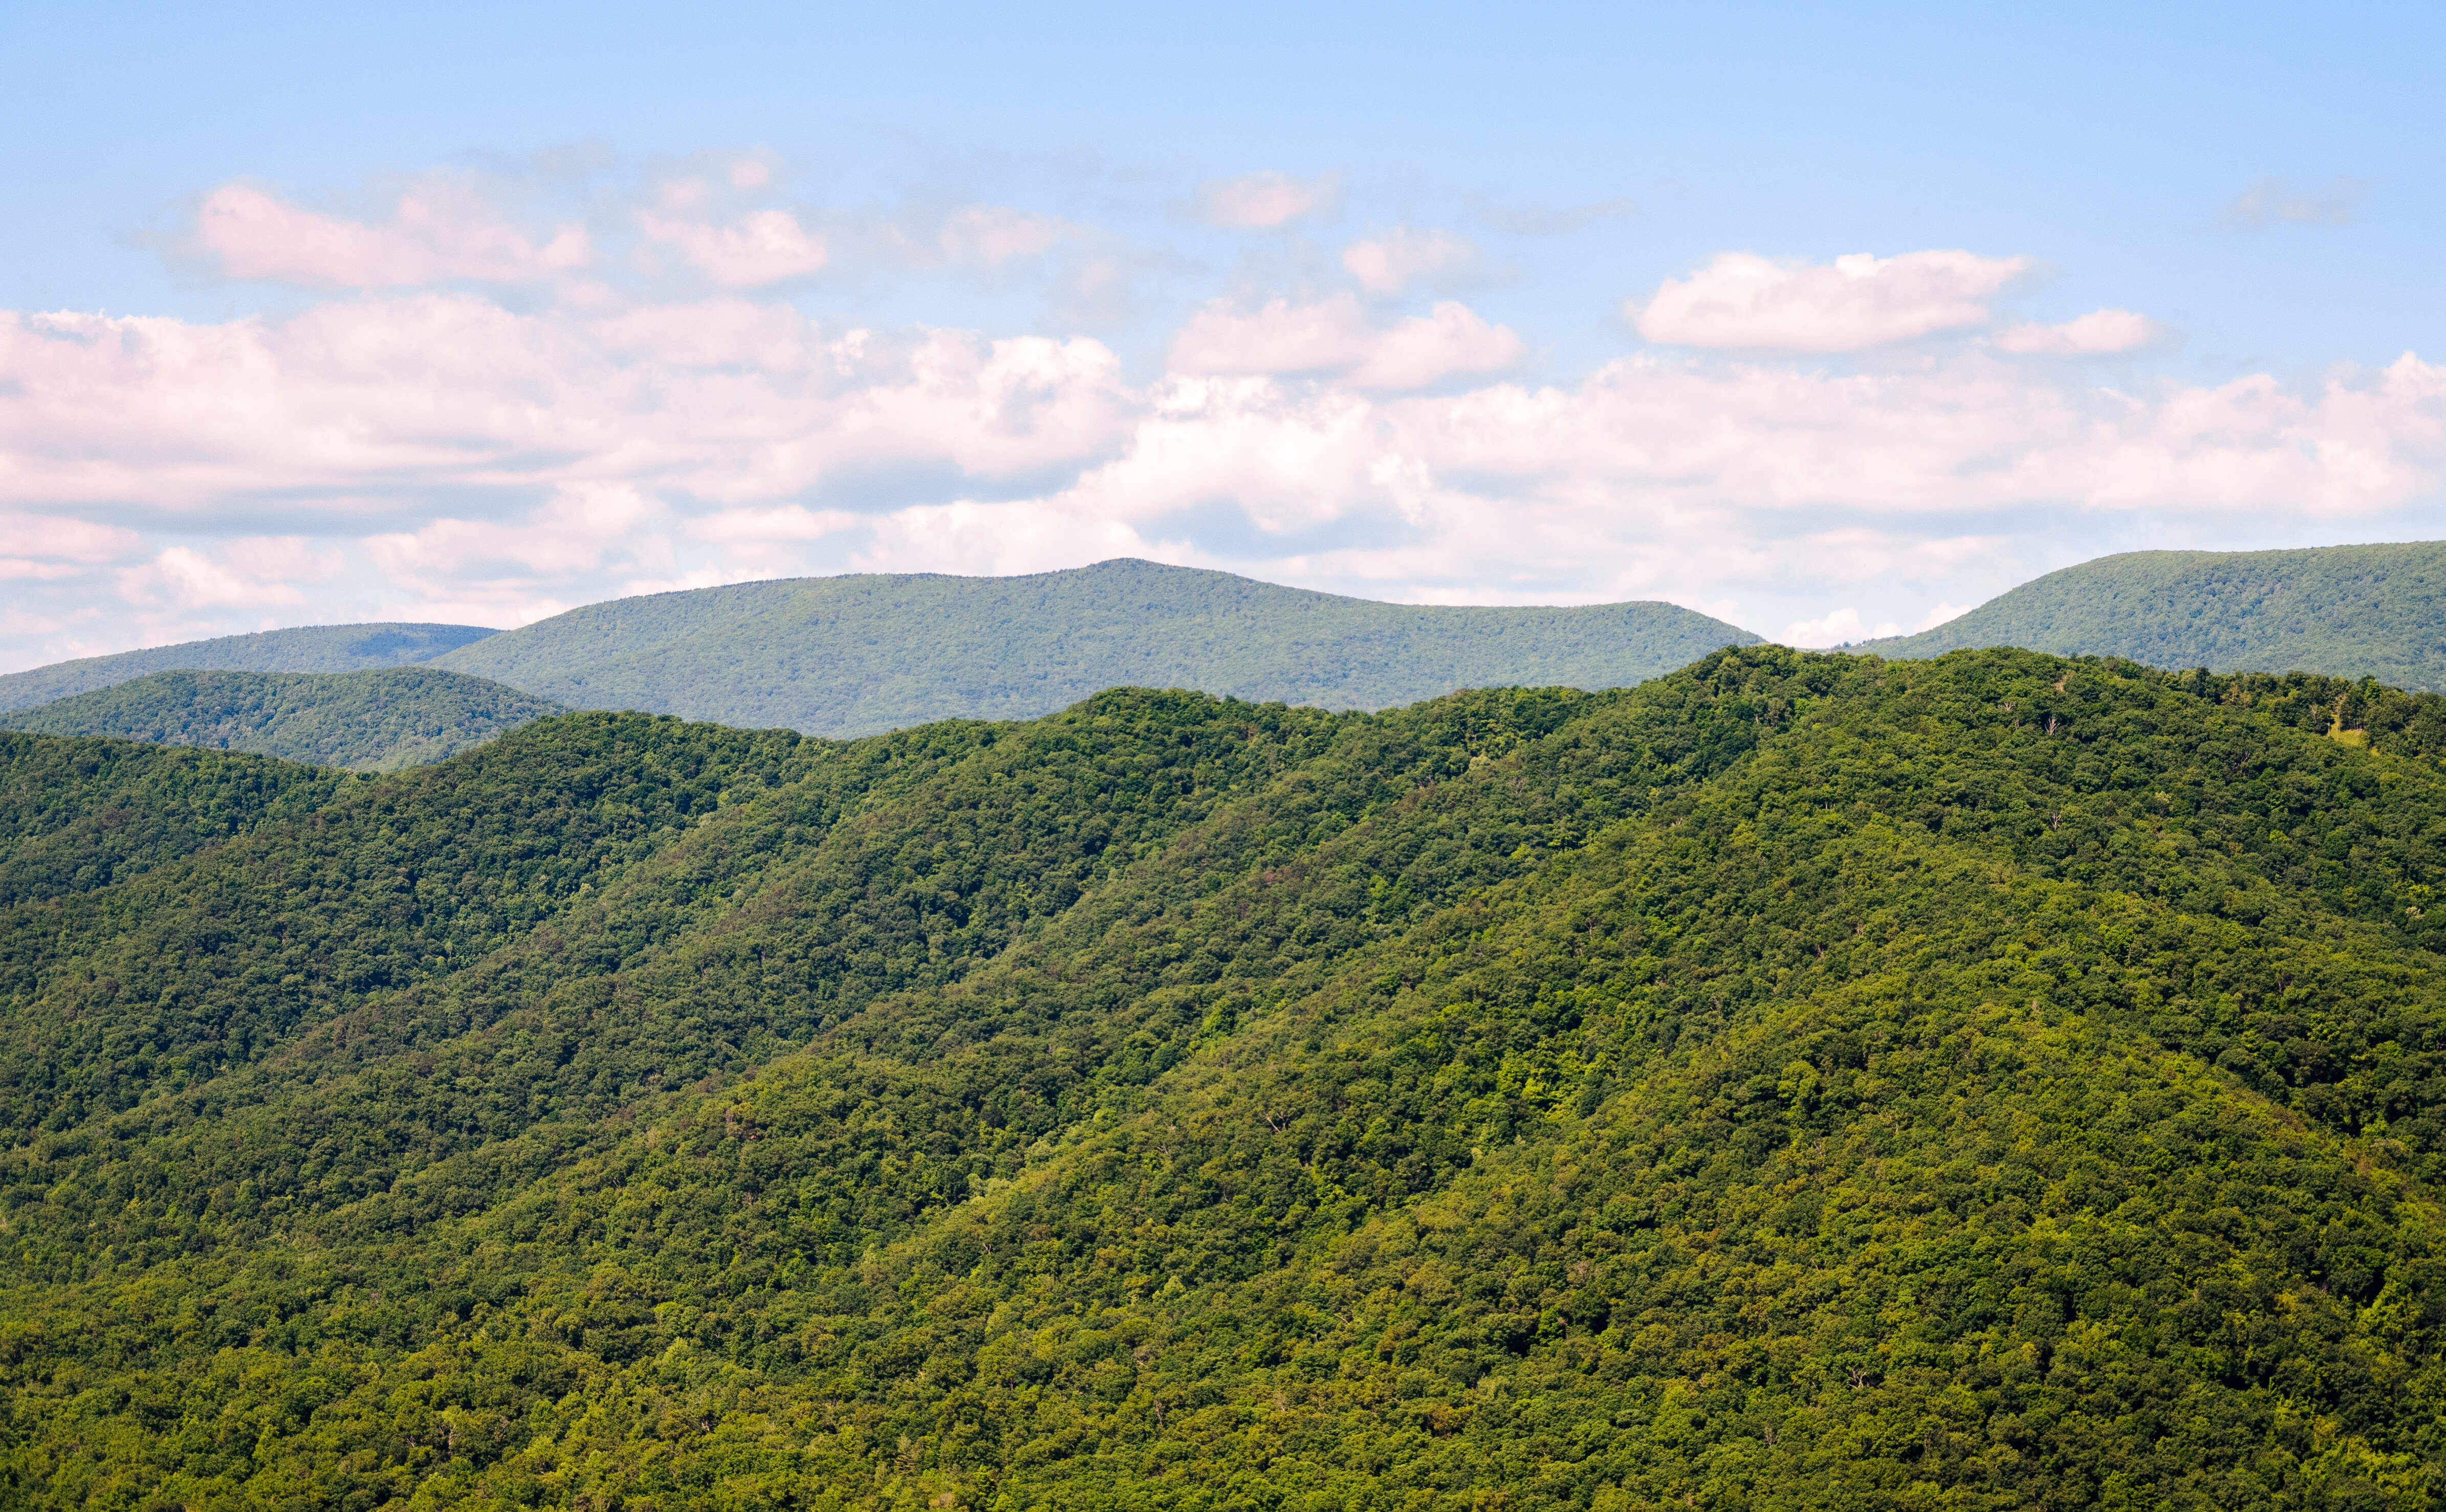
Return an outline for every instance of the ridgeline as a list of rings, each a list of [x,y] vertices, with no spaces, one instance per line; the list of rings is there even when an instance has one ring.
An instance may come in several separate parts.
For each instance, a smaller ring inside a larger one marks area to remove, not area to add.
[[[1667,603],[1630,603],[1573,608],[1491,608],[1395,605],[1288,588],[1215,572],[1120,560],[1029,576],[862,576],[783,580],[651,595],[592,605],[450,652],[433,664],[484,677],[576,708],[629,709],[752,728],[790,728],[808,734],[856,735],[950,718],[1038,718],[1117,685],[1168,688],[1340,709],[1391,708],[1472,686],[1552,685],[1594,689],[1628,686],[1677,669],[1720,647],[1757,642],[1747,632]]]
[[[66,662],[0,676],[0,713],[30,708],[163,671],[219,671],[311,673],[342,672],[417,664],[496,633],[484,628],[436,624],[371,623],[287,629],[171,645]]]
[[[298,763],[382,772],[443,759],[537,717],[563,711],[557,705],[477,678],[423,666],[326,674],[185,671],[160,672],[1,716],[0,728],[52,734],[114,736],[140,741],[252,752]]]
[[[1930,631],[1853,648],[1894,658],[1922,658],[1955,649],[2013,646],[2057,653],[2117,656],[2162,668],[2317,672],[2430,691],[2446,691],[2446,541],[2244,553],[2143,552],[2103,558],[2041,576]]]

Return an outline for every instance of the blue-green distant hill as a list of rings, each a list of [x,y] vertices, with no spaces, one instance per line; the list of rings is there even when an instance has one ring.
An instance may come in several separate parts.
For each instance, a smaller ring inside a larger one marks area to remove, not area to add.
[[[159,672],[0,717],[6,728],[47,734],[116,736],[140,741],[255,753],[315,765],[384,772],[438,761],[542,716],[563,711],[555,704],[482,679],[430,668],[408,667],[329,674],[195,671]]]
[[[209,639],[65,662],[0,676],[0,712],[30,708],[79,693],[122,683],[157,671],[176,670],[278,672],[340,672],[417,664],[496,633],[482,627],[409,623],[368,623],[348,625],[303,627]]]
[[[2106,557],[2040,577],[1930,631],[1856,647],[1891,658],[1925,658],[1957,649],[2011,646],[2059,654],[2113,655],[2157,667],[2367,676],[2409,690],[2446,690],[2446,541],[2241,553],[2144,552]]]
[[[1429,607],[1377,602],[1284,587],[1225,574],[1127,559],[1028,576],[857,576],[772,581],[613,600],[487,638],[435,658],[434,665],[492,679],[575,708],[630,709],[739,726],[851,736],[948,718],[1034,719],[1113,686],[1176,688],[1244,699],[1345,709],[1397,707],[1469,686],[1565,686],[1592,690],[1639,684],[1724,647],[1758,643],[1750,632],[1665,602],[1637,602],[1569,608]]]

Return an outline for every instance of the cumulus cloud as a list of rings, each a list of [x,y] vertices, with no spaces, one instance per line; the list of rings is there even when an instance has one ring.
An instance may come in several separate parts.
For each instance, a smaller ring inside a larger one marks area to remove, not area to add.
[[[1823,648],[1900,634],[1900,626],[1891,622],[1867,625],[1855,608],[1844,607],[1818,618],[1795,621],[1787,626],[1778,639],[1787,645],[1810,648]]]
[[[1199,215],[1212,224],[1234,229],[1273,229],[1330,207],[1341,198],[1341,177],[1333,172],[1304,180],[1277,171],[1263,171],[1204,182],[1199,186],[1196,198]]]
[[[1347,370],[1346,381],[1363,389],[1407,389],[1424,387],[1459,375],[1482,375],[1515,368],[1528,353],[1526,343],[1508,328],[1491,324],[1458,301],[1439,301],[1427,316],[1407,318],[1378,334],[1361,361]]]
[[[2341,175],[2319,186],[2296,190],[2286,180],[2271,177],[2259,179],[2220,211],[2219,223],[2231,230],[2256,230],[2283,224],[2342,226],[2352,224],[2368,187],[2365,180]]]
[[[119,596],[141,609],[184,611],[221,609],[254,611],[299,607],[309,603],[308,587],[335,578],[345,568],[340,553],[328,545],[294,537],[240,538],[208,551],[181,545],[166,548],[147,561],[118,573]]]
[[[1420,231],[1405,227],[1351,244],[1341,254],[1341,261],[1366,293],[1382,297],[1401,297],[1417,282],[1439,286],[1477,274],[1481,259],[1477,247],[1466,238],[1441,230]]]
[[[197,236],[231,277],[331,288],[392,288],[458,280],[515,284],[548,278],[588,264],[593,253],[586,232],[575,226],[562,227],[540,247],[506,223],[464,186],[436,181],[403,195],[388,224],[375,225],[337,218],[297,207],[252,186],[230,184],[208,195],[198,211]]]
[[[649,239],[672,246],[687,260],[718,284],[730,288],[756,288],[818,274],[825,267],[829,254],[825,237],[806,230],[793,215],[777,209],[750,213],[724,227],[647,211],[639,216],[639,226]]]
[[[186,636],[283,618],[442,617],[500,624],[644,588],[855,567],[1025,571],[1126,554],[1195,561],[1395,598],[1757,600],[1762,583],[1838,584],[1853,618],[1795,606],[1786,636],[1821,642],[1873,635],[1864,584],[1896,577],[1947,586],[1966,561],[1999,561],[2031,515],[2365,520],[2436,496],[2446,474],[2446,369],[2414,357],[2298,387],[2266,377],[2103,391],[2063,368],[1966,345],[1892,370],[1830,373],[1804,364],[1640,353],[1559,385],[1520,382],[1521,338],[1455,301],[1397,320],[1352,295],[1202,307],[1177,331],[1166,371],[1137,381],[1094,339],[825,327],[782,302],[730,295],[690,303],[508,306],[461,292],[339,298],[288,316],[213,321],[0,312],[0,574],[10,574],[14,647],[67,654],[131,629],[75,617],[99,600],[133,606]]]
[[[2164,336],[2163,329],[2147,317],[2128,310],[2100,309],[2059,325],[2026,324],[2009,329],[1996,337],[1997,348],[2015,353],[2047,355],[2093,355],[2127,352],[2149,345]]]
[[[325,305],[292,318],[199,325],[158,317],[0,316],[0,392],[24,386],[0,410],[0,508],[144,499],[158,510],[198,511],[248,491],[528,488],[588,481],[676,484],[718,501],[783,498],[841,474],[919,464],[988,480],[1024,474],[1101,449],[1122,434],[1127,406],[1115,354],[1094,340],[1018,337],[990,341],[954,331],[893,340],[856,330],[829,335],[785,305],[520,314],[468,296],[433,294]]]
[[[1273,300],[1251,312],[1219,300],[1198,311],[1175,338],[1169,366],[1176,372],[1200,375],[1248,373],[1280,374],[1336,373],[1357,388],[1421,388],[1457,374],[1491,372],[1513,367],[1526,354],[1526,345],[1509,329],[1492,325],[1458,302],[1439,302],[1428,316],[1408,318],[1385,327],[1375,326],[1354,297],[1344,295],[1311,303]]]
[[[1961,251],[1924,251],[1883,258],[1861,253],[1838,257],[1830,265],[1775,260],[1748,253],[1723,253],[1685,278],[1665,280],[1646,303],[1626,307],[1641,334],[1653,343],[1713,349],[1746,349],[1824,353],[1853,351],[1982,323],[1990,317],[1985,300],[2031,268],[2027,257],[1990,258]]]

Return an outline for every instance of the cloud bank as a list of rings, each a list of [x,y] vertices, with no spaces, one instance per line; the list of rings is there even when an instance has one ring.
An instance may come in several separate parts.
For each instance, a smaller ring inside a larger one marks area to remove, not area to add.
[[[1750,627],[1818,644],[1960,612],[1959,575],[1983,563],[2025,575],[2033,520],[2094,536],[2118,520],[2370,520],[2436,496],[2446,474],[2446,370],[2414,355],[2304,387],[2255,374],[2211,385],[2152,378],[2101,388],[2071,359],[2144,352],[2167,333],[2144,313],[2112,307],[2056,323],[2007,319],[2001,304],[2034,260],[1942,249],[1811,262],[1723,253],[1631,305],[1649,347],[1569,376],[1539,375],[1529,340],[1464,300],[1412,294],[1474,264],[1475,247],[1453,234],[1403,227],[1329,253],[1332,282],[1206,298],[1141,366],[1101,338],[821,319],[780,293],[834,277],[832,244],[805,213],[755,202],[770,174],[743,158],[630,213],[638,250],[690,270],[697,295],[617,278],[605,246],[577,226],[521,227],[471,198],[420,186],[377,221],[347,222],[239,185],[206,196],[196,233],[233,276],[336,291],[290,312],[209,321],[72,312],[0,312],[0,646],[13,665],[270,624],[393,616],[507,625],[618,594],[821,571],[1038,571],[1132,554],[1377,596],[1426,601],[1585,601],[1663,596],[1739,619],[1762,603],[1816,604]],[[1094,235],[1060,217],[983,204],[935,213],[905,243],[942,268],[1037,258]],[[1283,225],[1314,208],[1319,184],[1259,174],[1211,195],[1248,226]],[[1908,614],[1863,612],[1862,593],[1917,583]],[[1830,361],[1893,348],[1909,361]]]

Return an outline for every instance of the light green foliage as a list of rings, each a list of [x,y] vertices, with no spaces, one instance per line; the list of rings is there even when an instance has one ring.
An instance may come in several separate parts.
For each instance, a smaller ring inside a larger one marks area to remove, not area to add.
[[[1406,704],[1463,688],[1505,684],[1618,688],[1666,672],[1722,646],[1756,643],[1748,632],[1669,604],[1649,602],[1568,608],[1477,608],[1393,605],[1287,588],[1217,573],[1122,559],[1078,570],[1004,578],[857,576],[756,583],[630,598],[589,606],[450,652],[435,664],[508,684],[576,708],[635,709],[750,727],[788,727],[810,734],[855,735],[948,718],[1032,719],[1114,686],[1176,687],[1251,700],[1364,709]]]
[[[425,667],[328,674],[174,671],[152,674],[0,717],[11,728],[41,733],[117,736],[141,741],[254,752],[296,763],[385,772],[441,760],[534,719],[560,711],[559,706],[481,679]]]
[[[1889,657],[1924,657],[1961,648],[2016,646],[2057,653],[2117,656],[2162,668],[2313,672],[2373,679],[2408,689],[2446,692],[2446,541],[2244,553],[2145,552],[2107,557],[2042,576],[1932,630],[1860,647]]]
[[[163,671],[190,670],[284,672],[339,672],[415,664],[495,633],[480,627],[401,623],[370,623],[294,628],[216,638],[59,663],[0,677],[0,712],[30,708]]]
[[[2446,700],[2323,678],[2178,674],[2005,651],[1899,663],[1748,647],[1625,692],[1473,692],[1372,716],[1123,690],[1028,725],[945,724],[845,744],[603,713],[543,719],[439,766],[254,803],[217,841],[98,888],[37,891],[0,913],[3,1496],[50,1505],[1624,1508],[2434,1507],[2446,1490],[2446,1002],[2432,898],[2446,866]],[[7,747],[33,773],[99,742]]]

